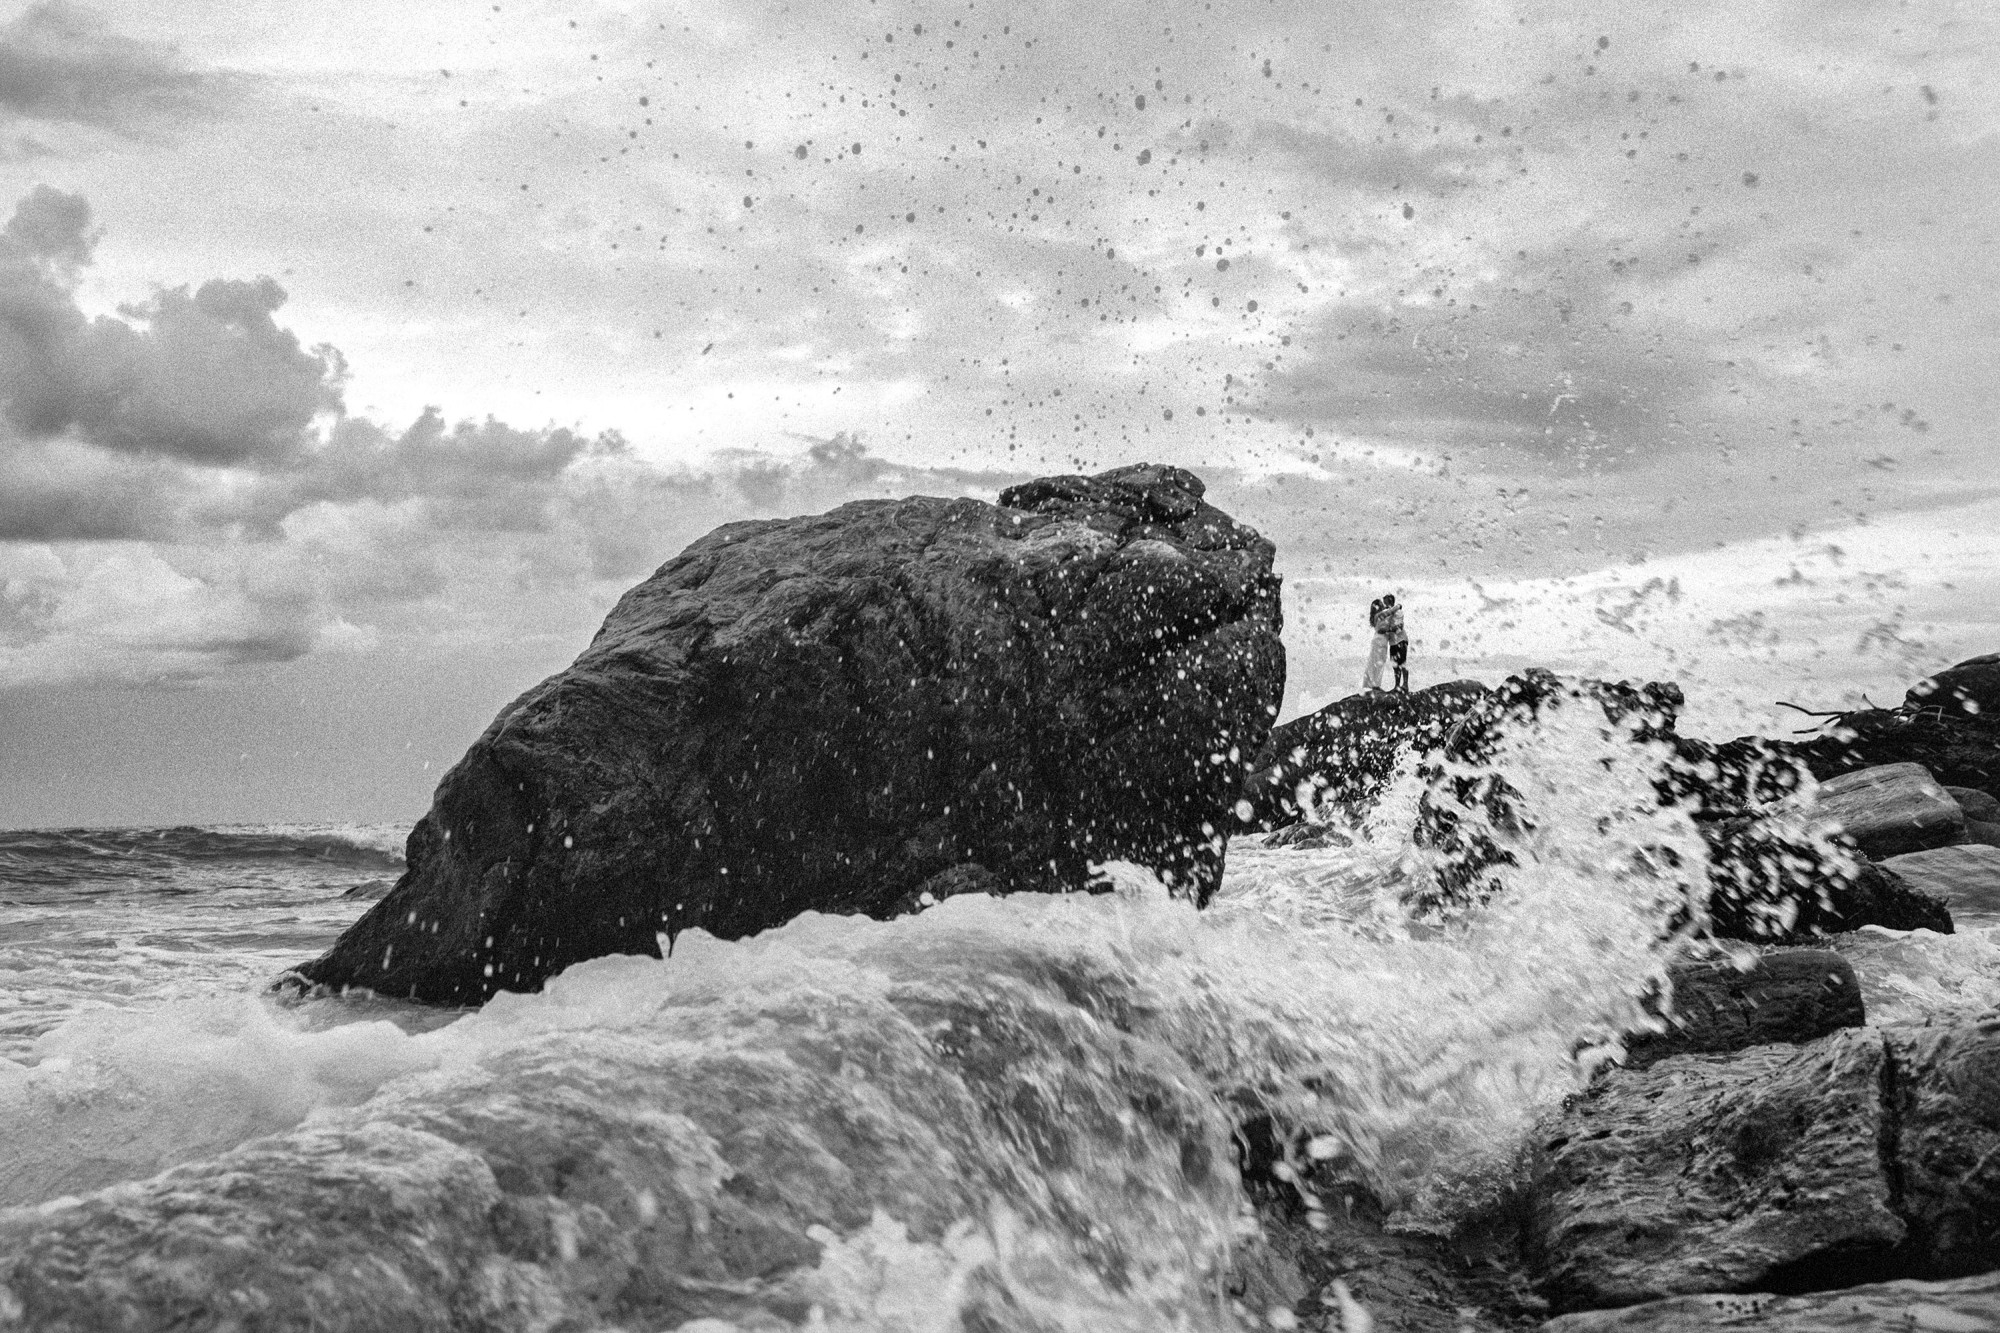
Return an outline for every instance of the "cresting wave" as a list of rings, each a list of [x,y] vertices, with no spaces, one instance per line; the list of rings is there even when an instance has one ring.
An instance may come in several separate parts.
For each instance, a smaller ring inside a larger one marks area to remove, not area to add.
[[[0,1114],[16,1131],[17,1165],[0,1183],[0,1275],[0,1312],[49,1329],[255,1318],[270,1327],[953,1330],[1234,1328],[1286,1321],[1295,1281],[1263,1251],[1234,1163],[1231,1135],[1247,1117],[1268,1114],[1293,1149],[1340,1163],[1413,1225],[1444,1225],[1503,1186],[1518,1133],[1576,1084],[1590,1049],[1645,1021],[1634,997],[1687,943],[1668,923],[1702,884],[1702,844],[1683,812],[1659,806],[1651,784],[1662,756],[1608,730],[1596,709],[1553,709],[1496,756],[1529,818],[1501,835],[1515,856],[1492,899],[1444,919],[1413,923],[1402,901],[1431,855],[1407,839],[1423,784],[1406,771],[1349,846],[1302,852],[1237,843],[1222,895],[1199,913],[1134,866],[1107,867],[1117,891],[1103,896],[958,898],[896,922],[811,915],[738,943],[687,932],[668,959],[606,958],[571,968],[539,995],[504,995],[463,1017],[378,1001],[319,998],[284,1008],[240,994],[73,1022],[38,1039],[33,1064],[0,1064]]]

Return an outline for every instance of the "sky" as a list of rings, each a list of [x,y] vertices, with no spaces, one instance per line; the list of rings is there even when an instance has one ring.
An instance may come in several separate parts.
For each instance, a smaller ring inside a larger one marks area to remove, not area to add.
[[[508,700],[575,657],[618,594],[717,523],[906,493],[995,495],[1021,477],[1155,460],[1194,468],[1223,508],[1274,538],[1287,589],[1288,715],[1358,688],[1369,598],[1396,589],[1409,610],[1416,684],[1525,667],[1683,683],[1694,733],[1778,732],[1804,721],[1785,709],[1893,702],[1921,674],[2000,645],[2000,451],[1993,442],[2000,16],[1981,0],[1333,3],[464,3],[0,3],[0,826],[414,820],[443,771]]]

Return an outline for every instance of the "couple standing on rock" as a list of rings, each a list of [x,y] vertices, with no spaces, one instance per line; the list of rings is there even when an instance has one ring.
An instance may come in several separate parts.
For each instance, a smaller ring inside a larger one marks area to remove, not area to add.
[[[1407,664],[1409,639],[1403,623],[1403,608],[1397,602],[1394,594],[1386,594],[1370,603],[1369,622],[1373,635],[1370,645],[1364,678],[1364,688],[1371,691],[1381,691],[1385,663],[1394,662],[1394,690],[1407,694],[1409,683]]]

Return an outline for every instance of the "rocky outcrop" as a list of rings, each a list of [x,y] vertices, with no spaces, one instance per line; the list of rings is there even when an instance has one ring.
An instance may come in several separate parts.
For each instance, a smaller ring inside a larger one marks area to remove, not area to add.
[[[1781,1042],[1798,1045],[1866,1022],[1860,985],[1851,965],[1837,954],[1822,950],[1791,949],[1756,955],[1743,966],[1730,957],[1686,963],[1670,968],[1671,998],[1663,1031],[1636,1034],[1626,1039],[1625,1068],[1642,1069],[1671,1056],[1694,1053],[1718,1053]]]
[[[1848,1029],[1807,1047],[1768,1045],[1728,1055],[1683,1055],[1639,1071],[1616,1071],[1581,1095],[1537,1143],[1537,1188],[1527,1250],[1546,1293],[1559,1309],[1632,1304],[1671,1295],[1788,1285],[1814,1266],[1829,1270],[1844,1264],[1865,1277],[1905,1240],[1909,1227],[1894,1209],[1894,1184],[1879,1147],[1892,1126],[1881,1096],[1888,1058],[1878,1034]]]
[[[1352,695],[1274,729],[1259,755],[1244,792],[1252,807],[1251,827],[1259,830],[1280,829],[1297,822],[1323,803],[1344,805],[1374,801],[1407,752],[1423,757],[1439,749],[1455,724],[1489,692],[1477,681],[1459,680],[1411,692],[1373,691]]]
[[[1905,706],[1916,709],[1935,708],[1945,713],[1968,717],[2000,717],[2000,652],[1974,657],[1919,681],[1906,692]]]
[[[1914,888],[1947,904],[1955,918],[1974,917],[2000,919],[2000,847],[1978,844],[1970,844],[1911,853],[1890,858],[1882,865]]]
[[[1863,853],[1875,860],[1964,841],[1966,817],[1958,802],[1919,764],[1899,763],[1856,770],[1822,781],[1807,808],[1808,816],[1851,838]]]
[[[1542,1323],[1541,1333],[1851,1333],[1923,1329],[1935,1333],[1980,1333],[2000,1327],[2000,1273],[1940,1282],[1905,1280],[1862,1285],[1831,1292],[1785,1296],[1766,1293],[1683,1296],[1616,1310],[1578,1312]]]
[[[1844,1030],[1803,1047],[1767,1044],[1730,1055],[1691,1054],[1668,1058],[1644,1070],[1613,1070],[1546,1124],[1535,1148],[1527,1253],[1548,1297],[1561,1308],[1626,1305],[1675,1295],[1737,1291],[1821,1289],[1880,1279],[1957,1277],[2000,1269],[2000,1018],[1966,1026]]]
[[[931,498],[854,502],[821,517],[730,524],[705,537],[624,596],[578,661],[510,704],[444,779],[408,841],[408,869],[394,890],[300,975],[308,982],[440,1001],[475,1002],[500,989],[531,989],[575,961],[608,953],[648,953],[689,927],[736,938],[810,910],[888,915],[959,889],[1000,892],[1081,888],[1093,862],[1122,858],[1146,865],[1199,902],[1215,889],[1248,762],[1265,740],[1283,688],[1279,593],[1271,543],[1204,501],[1202,482],[1181,469],[1140,464],[1099,475],[1046,478],[1004,491],[1000,504]]]

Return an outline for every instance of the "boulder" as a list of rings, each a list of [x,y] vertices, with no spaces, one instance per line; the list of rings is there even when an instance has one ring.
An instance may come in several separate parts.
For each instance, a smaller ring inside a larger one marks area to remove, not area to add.
[[[1974,844],[1924,850],[1889,858],[1882,864],[1915,889],[1946,903],[1956,919],[1968,916],[2000,917],[2000,847]]]
[[[1912,708],[1936,708],[1946,713],[1967,716],[2000,717],[2000,652],[1974,657],[1919,681],[1906,692],[1905,705]]]
[[[1893,1073],[1889,1097],[1896,1134],[1894,1159],[1900,1178],[1899,1209],[1911,1227],[1903,1261],[1909,1276],[1956,1277],[2000,1269],[2000,1017],[1971,1025],[1883,1029]]]
[[[1837,954],[1822,950],[1791,949],[1754,956],[1746,968],[1728,958],[1683,963],[1670,968],[1671,996],[1666,1030],[1627,1037],[1624,1067],[1640,1070],[1671,1056],[1699,1052],[1716,1053],[1781,1042],[1801,1045],[1841,1029],[1862,1026],[1866,1018],[1859,982],[1851,965]]]
[[[1766,1045],[1731,1054],[1691,1054],[1670,1058],[1641,1071],[1615,1071],[1582,1094],[1538,1133],[1527,1254],[1544,1292],[1558,1309],[1626,1305],[1673,1295],[1820,1284],[1812,1278],[1844,1270],[1863,1277],[1890,1275],[1879,1271],[1910,1230],[1894,1209],[1895,1189],[1880,1147],[1893,1126],[1881,1095],[1889,1058],[1878,1032],[1849,1028],[1808,1046]]]
[[[1000,504],[924,497],[851,503],[823,516],[730,524],[703,538],[623,597],[577,662],[509,705],[439,784],[431,810],[412,831],[402,880],[323,956],[298,970],[304,982],[445,1002],[478,1002],[500,989],[532,989],[575,961],[611,953],[651,953],[689,927],[738,938],[810,910],[888,915],[953,891],[1070,890],[1087,885],[1092,863],[1121,858],[1152,867],[1177,890],[1203,903],[1217,884],[1248,761],[1264,743],[1283,688],[1279,590],[1271,543],[1204,501],[1202,482],[1179,468],[1139,465],[1097,475],[1045,478],[1003,491]]]
[[[1966,817],[1958,803],[1917,763],[1895,763],[1853,771],[1822,781],[1808,808],[1812,818],[1829,824],[1852,839],[1869,858],[1878,859],[1964,841]]]
[[[1802,1295],[1722,1294],[1677,1297],[1615,1310],[1588,1311],[1561,1316],[1540,1325],[1543,1333],[1870,1333],[1905,1330],[1933,1333],[1980,1333],[2000,1327],[2000,1272],[1950,1281],[1899,1280]]]
[[[1734,1291],[1819,1289],[1887,1278],[1951,1278],[2000,1269],[2000,1015],[1964,1025],[1847,1029],[1803,1047],[1766,1044],[1730,1055],[1692,1054],[1670,1057],[1642,1070],[1612,1070],[1539,1128],[1529,1191],[1527,1254],[1546,1295],[1560,1308],[1625,1305],[1672,1295]]]
[[[1297,822],[1304,814],[1322,803],[1369,803],[1377,797],[1405,753],[1414,749],[1420,756],[1438,749],[1451,729],[1488,691],[1478,681],[1462,680],[1435,685],[1414,692],[1372,691],[1349,696],[1275,728],[1258,756],[1244,793],[1254,809],[1250,823],[1258,830],[1278,829]]]

